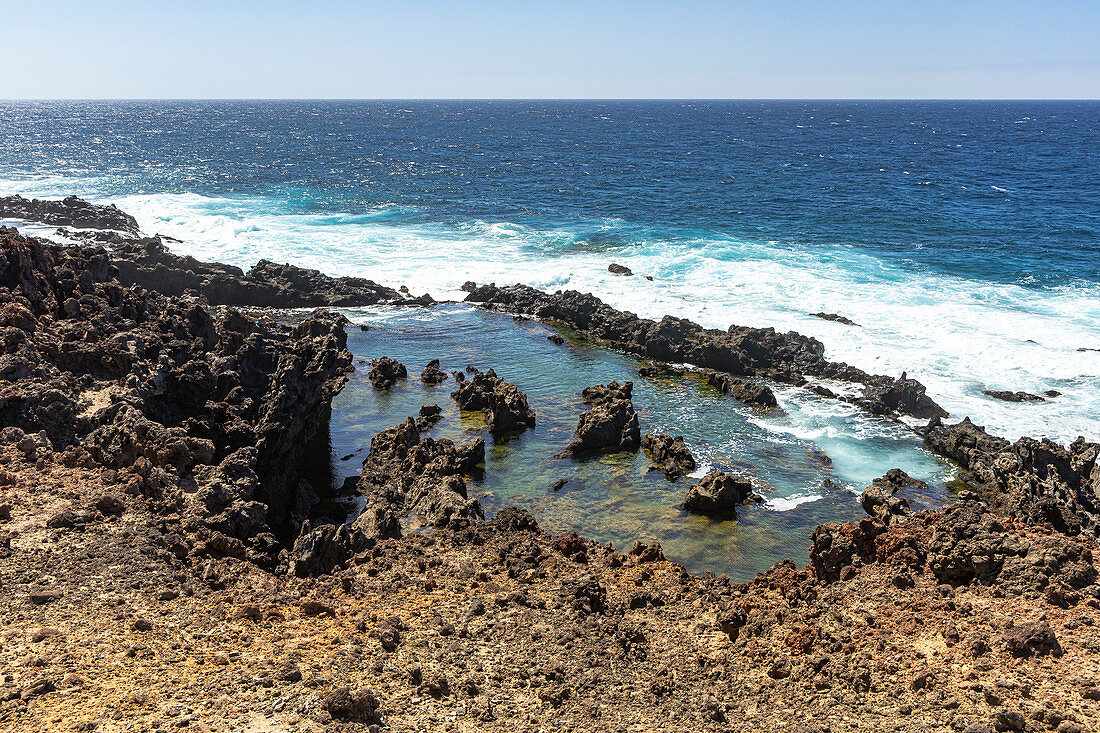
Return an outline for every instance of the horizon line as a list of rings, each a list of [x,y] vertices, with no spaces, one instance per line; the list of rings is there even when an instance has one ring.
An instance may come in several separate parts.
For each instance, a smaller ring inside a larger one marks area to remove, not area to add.
[[[0,102],[209,102],[226,101],[279,102],[1095,102],[1100,101],[1100,97],[321,97],[9,97],[0,97]]]

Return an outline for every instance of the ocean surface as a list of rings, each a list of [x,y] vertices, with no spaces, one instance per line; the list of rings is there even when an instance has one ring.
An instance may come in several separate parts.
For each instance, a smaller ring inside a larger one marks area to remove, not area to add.
[[[262,102],[0,102],[0,192],[52,198],[72,193],[134,213],[144,231],[180,238],[176,251],[248,267],[260,258],[287,261],[457,300],[465,280],[592,291],[611,304],[651,318],[673,313],[721,329],[733,323],[798,331],[822,339],[828,356],[876,373],[915,376],[956,419],[968,416],[1005,437],[1100,438],[1100,350],[1100,322],[1100,102]],[[783,413],[767,416],[727,403],[691,380],[638,380],[643,426],[691,436],[708,465],[751,468],[769,501],[731,528],[684,529],[686,519],[668,509],[685,486],[666,487],[634,457],[578,465],[572,491],[545,493],[563,468],[543,460],[575,425],[580,387],[611,378],[630,378],[638,364],[570,342],[563,351],[525,325],[458,305],[413,312],[351,311],[352,320],[378,327],[351,338],[357,357],[400,356],[416,371],[436,356],[449,367],[491,366],[529,393],[546,419],[532,435],[499,447],[478,487],[489,507],[507,500],[530,504],[547,523],[622,544],[647,526],[692,564],[748,572],[743,547],[804,548],[808,528],[825,517],[859,514],[851,492],[898,464],[943,490],[951,469],[925,453],[912,433],[796,391],[780,391]],[[359,451],[376,431],[414,412],[426,399],[453,408],[444,388],[434,397],[413,381],[384,397],[355,381],[339,399],[334,420],[334,453]],[[983,390],[1059,391],[1061,396],[1041,403],[1009,404],[984,396]],[[454,415],[436,429],[457,437],[479,429]],[[851,327],[810,317],[816,311],[837,312],[860,324]],[[606,271],[610,261],[628,265],[639,277],[619,277]],[[594,466],[614,466],[620,479],[597,481]],[[628,484],[649,487],[631,500],[621,497]],[[815,449],[832,457],[831,467],[813,458]]]

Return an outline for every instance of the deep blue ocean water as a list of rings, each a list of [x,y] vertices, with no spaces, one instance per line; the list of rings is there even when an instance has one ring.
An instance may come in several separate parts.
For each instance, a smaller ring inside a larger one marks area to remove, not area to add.
[[[465,280],[580,289],[649,318],[673,313],[721,329],[733,323],[796,330],[822,339],[828,356],[874,372],[918,377],[955,420],[967,415],[1006,437],[1100,438],[1100,350],[1100,322],[1100,103],[1094,102],[0,102],[0,193],[52,197],[75,194],[133,212],[145,232],[176,236],[175,251],[247,267],[265,256],[458,300]],[[860,515],[853,492],[897,465],[933,484],[926,501],[941,501],[952,469],[926,453],[908,430],[795,388],[776,388],[783,410],[764,415],[724,399],[695,380],[640,380],[636,394],[644,429],[683,433],[704,466],[748,471],[768,500],[733,523],[697,521],[674,509],[686,486],[648,473],[645,457],[626,455],[577,465],[547,459],[569,439],[583,385],[635,376],[636,362],[571,341],[562,349],[547,342],[542,327],[456,305],[421,311],[351,310],[348,316],[375,329],[352,332],[351,347],[360,360],[387,354],[407,360],[413,373],[437,356],[449,367],[492,366],[529,393],[541,423],[521,438],[491,446],[485,475],[472,486],[490,512],[509,502],[528,506],[553,530],[575,529],[625,547],[635,538],[661,538],[675,559],[745,577],[783,556],[804,557],[807,535],[816,523]],[[373,434],[433,399],[449,413],[436,432],[456,438],[483,433],[483,426],[449,412],[448,388],[432,392],[412,380],[386,395],[373,392],[359,374],[334,405],[333,446],[336,457],[361,452]],[[1059,391],[1063,396],[1041,403],[1007,404],[982,394],[988,389]],[[813,318],[816,311],[837,312],[859,323],[854,327]],[[654,279],[610,275],[612,260]],[[354,473],[359,460],[336,461],[341,474]],[[547,489],[558,476],[571,479],[563,493]],[[53,228],[16,223],[34,234],[53,235]]]

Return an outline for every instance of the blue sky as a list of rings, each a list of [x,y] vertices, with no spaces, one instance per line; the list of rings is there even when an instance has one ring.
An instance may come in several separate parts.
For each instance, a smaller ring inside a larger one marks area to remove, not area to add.
[[[0,76],[0,98],[1037,98],[1100,98],[1100,0],[988,1],[845,0],[750,2],[566,2],[515,0],[368,2],[320,0],[310,3],[193,0],[189,1],[0,0],[6,70]]]

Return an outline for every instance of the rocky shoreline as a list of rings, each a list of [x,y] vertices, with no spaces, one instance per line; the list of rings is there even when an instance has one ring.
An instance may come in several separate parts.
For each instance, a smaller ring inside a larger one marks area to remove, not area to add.
[[[261,262],[251,273],[171,255],[159,238],[143,238],[120,211],[66,201],[6,204],[46,222],[104,229],[82,246],[59,246],[0,227],[0,591],[5,645],[0,650],[0,728],[7,730],[747,730],[1090,730],[1100,716],[1100,600],[1095,549],[1100,446],[1081,439],[1068,447],[1025,438],[1011,445],[964,420],[954,426],[916,380],[878,376],[825,360],[820,341],[766,329],[708,330],[678,318],[647,322],[580,293],[545,294],[527,287],[473,287],[469,302],[549,320],[633,354],[707,368],[732,391],[760,385],[760,377],[797,385],[811,378],[854,383],[862,390],[851,400],[873,414],[932,419],[923,432],[928,448],[959,463],[967,490],[942,510],[911,512],[904,498],[913,480],[890,469],[861,496],[865,520],[820,526],[812,536],[809,567],[780,563],[748,584],[689,572],[664,558],[660,545],[639,543],[626,555],[570,534],[549,536],[529,513],[507,508],[488,520],[463,480],[484,458],[484,440],[461,445],[425,435],[438,406],[376,435],[354,487],[366,508],[352,524],[323,512],[325,439],[331,402],[352,369],[343,317],[319,310],[292,327],[236,308],[250,306],[429,305],[372,282]],[[628,383],[593,386],[566,456],[611,449],[645,450],[671,476],[695,464],[686,446],[667,435],[641,435]],[[481,411],[501,433],[524,429],[538,419],[522,392],[490,372],[473,372],[456,386],[459,404]],[[730,513],[752,493],[736,477],[713,473],[692,487],[684,504]],[[406,532],[408,516],[419,516],[432,530]],[[406,378],[388,365],[379,378]]]

